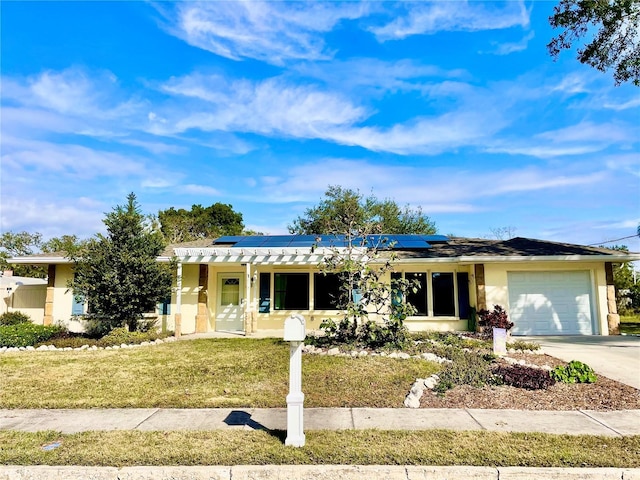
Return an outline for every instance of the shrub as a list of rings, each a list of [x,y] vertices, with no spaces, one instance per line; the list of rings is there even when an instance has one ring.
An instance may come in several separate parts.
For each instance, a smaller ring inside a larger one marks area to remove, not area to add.
[[[32,346],[40,342],[43,342],[59,334],[65,330],[58,326],[49,326],[37,325],[30,323],[20,323],[15,325],[0,326],[0,347],[21,347]]]
[[[558,366],[553,369],[550,374],[552,378],[556,381],[564,383],[594,383],[597,381],[597,377],[593,369],[586,364],[576,360],[573,360],[565,366]]]
[[[485,309],[478,311],[479,320],[478,324],[482,327],[483,335],[488,338],[491,338],[493,334],[493,328],[503,328],[508,331],[512,328],[514,324],[508,320],[507,312],[499,305],[494,305],[494,309],[491,311]]]
[[[77,335],[68,336],[57,336],[50,339],[46,341],[46,345],[53,345],[57,348],[78,348],[84,345],[92,346],[95,345],[97,346],[99,341],[95,339]]]
[[[139,344],[146,341],[152,341],[161,337],[162,335],[154,331],[143,332],[137,331],[130,332],[124,327],[114,329],[96,342],[98,346],[104,347],[125,344]]]
[[[434,390],[439,393],[443,393],[447,390],[459,385],[468,385],[480,388],[483,386],[496,384],[497,379],[493,374],[491,370],[491,358],[486,358],[474,352],[463,352],[451,363],[447,364],[439,374],[440,379]]]
[[[517,340],[509,343],[507,345],[508,348],[518,351],[525,351],[529,350],[531,351],[535,351],[540,349],[540,345],[534,342],[528,342],[521,340]]]
[[[545,389],[554,384],[555,380],[552,378],[547,370],[520,365],[501,365],[494,369],[494,374],[500,377],[505,385],[531,390]]]
[[[30,323],[31,319],[28,315],[22,312],[18,311],[14,311],[12,312],[6,312],[0,315],[0,325],[15,325],[23,323]]]

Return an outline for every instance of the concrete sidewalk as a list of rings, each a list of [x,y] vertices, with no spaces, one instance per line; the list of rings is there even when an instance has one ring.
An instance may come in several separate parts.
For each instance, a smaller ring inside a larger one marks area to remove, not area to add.
[[[436,429],[515,432],[539,432],[555,434],[618,436],[640,435],[640,410],[611,411],[605,412],[576,410],[572,411],[534,411],[467,409],[409,409],[339,408],[306,408],[304,412],[304,430],[358,430],[369,429],[392,430],[423,430]],[[38,431],[51,430],[63,433],[75,433],[85,431],[128,430],[151,431],[239,429],[287,430],[286,408],[266,409],[152,409],[26,410],[0,410],[0,430]]]

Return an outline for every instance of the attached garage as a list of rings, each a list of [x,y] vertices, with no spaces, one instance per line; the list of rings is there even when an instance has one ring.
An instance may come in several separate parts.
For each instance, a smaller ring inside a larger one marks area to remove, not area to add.
[[[513,335],[589,335],[601,333],[594,330],[594,298],[590,271],[519,271],[508,272],[509,316],[514,325],[512,331]]]

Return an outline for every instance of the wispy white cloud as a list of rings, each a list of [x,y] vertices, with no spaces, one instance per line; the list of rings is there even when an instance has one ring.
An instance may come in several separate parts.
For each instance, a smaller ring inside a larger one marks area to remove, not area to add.
[[[430,85],[446,80],[464,78],[470,75],[463,69],[446,70],[434,65],[426,65],[414,60],[400,60],[391,62],[372,58],[358,58],[342,61],[334,60],[330,62],[305,62],[293,66],[291,70],[303,76],[319,80],[334,88],[338,86],[346,90],[354,90],[367,87],[384,94],[401,91],[422,91],[426,82]]]
[[[610,101],[603,104],[604,109],[609,109],[617,111],[621,111],[640,107],[640,96],[636,96],[620,103],[615,103]]]
[[[221,192],[217,189],[210,186],[193,184],[181,185],[183,186],[178,187],[178,191],[181,193],[206,196],[222,196]]]
[[[526,50],[530,41],[535,37],[535,33],[531,31],[524,36],[520,41],[516,42],[507,42],[498,44],[494,42],[495,48],[491,51],[487,53],[498,55],[509,55],[509,54],[521,51]]]
[[[46,70],[39,74],[20,79],[3,77],[3,100],[18,102],[24,106],[38,108],[66,115],[70,117],[99,118],[106,120],[126,117],[137,112],[139,104],[131,98],[123,99],[119,90],[117,78],[110,71],[89,71],[82,68],[73,67],[59,71]]]
[[[477,94],[477,88],[454,83],[427,89],[429,95],[456,95],[456,101],[464,103],[461,107],[439,114],[410,119],[387,127],[361,125],[374,112],[354,103],[342,94],[313,85],[296,84],[278,76],[257,83],[244,80],[226,82],[218,76],[193,75],[176,78],[159,88],[168,93],[205,101],[194,103],[193,110],[183,108],[161,114],[170,121],[150,124],[150,132],[161,134],[183,132],[193,129],[208,131],[235,131],[256,133],[273,136],[320,139],[345,145],[356,146],[371,150],[407,154],[413,153],[434,154],[461,146],[476,145],[505,126],[506,119],[488,98],[474,100],[473,104],[464,105],[465,99]],[[481,103],[486,104],[486,108],[479,109]]]
[[[0,213],[0,226],[3,231],[37,231],[47,238],[73,233],[82,238],[88,238],[98,232],[104,231],[103,219],[104,213],[110,206],[83,197],[51,198],[51,194],[45,197],[20,195],[12,196],[3,195]],[[34,230],[34,225],[38,227]]]
[[[159,133],[168,131],[183,132],[193,128],[205,131],[240,131],[308,138],[319,138],[320,134],[331,126],[351,124],[365,117],[365,109],[353,104],[342,95],[320,89],[314,86],[289,84],[278,78],[273,78],[260,82],[252,82],[244,80],[233,82],[226,82],[216,76],[203,76],[198,74],[172,80],[162,87],[164,92],[205,101],[207,106],[198,101],[195,111],[185,113],[182,109],[169,112],[164,116],[174,118],[172,125],[151,123],[150,130]]]
[[[159,155],[168,153],[173,154],[186,154],[188,150],[186,147],[164,143],[163,142],[140,140],[132,138],[124,138],[119,140],[119,143],[139,147],[144,149],[152,153]]]
[[[369,28],[380,41],[401,39],[413,35],[432,34],[443,31],[475,31],[504,29],[514,27],[529,27],[530,13],[522,1],[513,1],[485,4],[479,2],[457,1],[453,2],[437,1],[433,2],[410,2],[403,5],[407,13],[380,27]]]
[[[332,30],[341,20],[358,18],[366,14],[369,7],[367,3],[300,2],[292,3],[249,1],[226,2],[182,2],[177,4],[175,9],[170,9],[163,5],[159,7],[167,19],[169,32],[194,46],[231,59],[253,58],[270,63],[280,65],[289,60],[314,60],[330,58],[333,53],[326,48],[323,34]]]
[[[55,172],[61,175],[77,176],[86,179],[93,179],[101,177],[126,177],[132,175],[143,175],[146,169],[144,159],[109,151],[100,150],[74,144],[55,143],[35,140],[26,140],[4,136],[2,157],[3,170],[18,171],[28,170],[42,172]]]
[[[601,151],[614,144],[620,146],[631,145],[638,140],[631,128],[626,124],[618,122],[604,122],[599,124],[589,121],[583,121],[578,124],[536,134],[530,139],[518,139],[511,142],[504,140],[497,141],[486,148],[486,151],[494,153],[506,153],[514,155],[523,155],[546,158],[581,155]]]
[[[292,167],[282,172],[282,176],[258,179],[253,200],[264,203],[317,202],[329,185],[338,183],[344,187],[358,190],[365,195],[372,192],[379,198],[392,198],[401,204],[419,205],[428,213],[470,212],[488,209],[482,202],[499,197],[511,197],[517,194],[525,195],[543,191],[578,191],[586,185],[601,184],[607,178],[606,171],[596,170],[575,172],[569,167],[565,168],[524,166],[520,168],[484,169],[481,173],[475,170],[424,166],[383,165],[363,160],[335,159],[323,159],[315,162]]]
[[[633,153],[627,154],[620,154],[608,156],[605,163],[607,167],[612,170],[618,170],[635,177],[640,177],[640,155]],[[638,186],[640,189],[640,184]]]

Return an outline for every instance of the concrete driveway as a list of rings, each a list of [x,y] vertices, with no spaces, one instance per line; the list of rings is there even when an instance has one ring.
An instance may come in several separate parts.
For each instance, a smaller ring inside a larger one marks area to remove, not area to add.
[[[578,360],[591,366],[597,374],[603,375],[609,378],[634,387],[640,390],[640,336],[547,336],[515,337],[515,338],[538,343],[547,354],[565,361]]]

